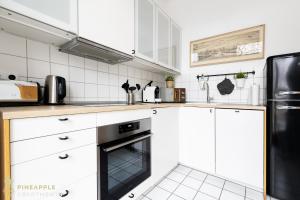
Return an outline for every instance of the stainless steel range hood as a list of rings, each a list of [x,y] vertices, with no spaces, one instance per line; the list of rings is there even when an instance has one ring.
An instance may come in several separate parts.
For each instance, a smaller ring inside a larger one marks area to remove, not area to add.
[[[60,47],[60,51],[71,54],[88,58],[92,59],[111,64],[116,64],[129,61],[133,59],[133,56],[124,53],[105,46],[80,37],[78,37],[64,44]]]

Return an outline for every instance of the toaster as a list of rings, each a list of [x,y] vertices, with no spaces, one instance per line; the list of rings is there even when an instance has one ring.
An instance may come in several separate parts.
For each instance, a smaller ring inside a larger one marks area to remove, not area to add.
[[[147,86],[143,89],[142,93],[142,96],[143,102],[148,102],[152,103],[159,102],[162,100],[160,99],[159,98],[159,87],[155,86]]]
[[[21,81],[9,80],[0,80],[0,102],[3,103],[19,103],[23,102],[32,103],[37,103],[39,102],[40,92],[40,87],[38,83],[32,82]]]

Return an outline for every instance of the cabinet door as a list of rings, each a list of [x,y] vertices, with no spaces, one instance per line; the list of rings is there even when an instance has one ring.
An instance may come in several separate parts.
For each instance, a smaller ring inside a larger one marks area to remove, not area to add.
[[[137,53],[136,51],[137,56],[150,61],[154,61],[155,55],[154,48],[155,34],[155,5],[152,0],[136,0],[136,47]]]
[[[159,64],[164,66],[169,67],[170,63],[170,39],[171,35],[170,28],[171,30],[170,23],[170,18],[159,8],[157,8],[156,11],[156,28],[157,38],[156,43],[157,57],[157,61]]]
[[[117,50],[128,54],[132,54],[134,49],[134,0],[79,0],[79,36],[95,42]]]
[[[180,69],[181,65],[181,30],[179,26],[178,26],[173,22],[172,21],[171,28],[171,51],[172,57],[171,55],[172,64],[171,64],[173,68],[175,68]]]
[[[216,171],[219,175],[254,186],[259,188],[263,188],[263,121],[264,123],[263,115],[263,111],[236,110],[228,109],[217,109],[216,114]]]
[[[215,121],[214,114],[214,109],[204,108],[187,107],[180,110],[179,139],[179,162],[183,164],[202,171],[211,173],[215,173],[215,134],[214,125]]]
[[[164,176],[172,169],[178,164],[178,108],[163,108],[161,109],[157,109],[153,110],[152,123],[152,133],[153,131],[152,142],[152,175],[155,183]]]
[[[0,6],[29,17],[39,21],[43,22],[70,32],[77,33],[77,0],[53,0],[49,1],[33,0],[0,0]]]

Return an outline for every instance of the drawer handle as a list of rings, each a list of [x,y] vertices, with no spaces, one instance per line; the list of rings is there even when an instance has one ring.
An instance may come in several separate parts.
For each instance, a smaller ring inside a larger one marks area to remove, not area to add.
[[[235,110],[236,114],[237,113],[241,112],[239,110]]]
[[[135,195],[132,193],[128,196],[130,198],[134,198]]]
[[[157,110],[153,110],[153,114],[157,114]]]
[[[61,121],[68,121],[70,119],[66,118],[61,118],[57,120]]]
[[[65,197],[69,194],[69,190],[65,190],[65,193],[59,193],[60,198],[61,197]]]
[[[63,137],[59,137],[59,140],[68,140],[70,138],[67,136]]]
[[[65,156],[59,156],[60,159],[66,159],[70,156],[67,154],[63,155]]]

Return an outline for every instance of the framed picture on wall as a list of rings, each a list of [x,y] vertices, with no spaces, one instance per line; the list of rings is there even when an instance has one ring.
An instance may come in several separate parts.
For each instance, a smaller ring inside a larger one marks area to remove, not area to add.
[[[219,35],[190,42],[190,66],[193,67],[225,63],[242,61],[258,59],[264,59],[264,45],[265,29],[265,25],[260,25],[258,26],[227,33]]]

